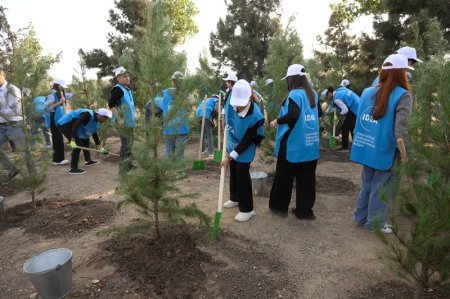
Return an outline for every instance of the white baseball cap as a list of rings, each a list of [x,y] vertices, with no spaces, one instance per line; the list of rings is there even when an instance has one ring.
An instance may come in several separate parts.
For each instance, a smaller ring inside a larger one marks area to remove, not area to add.
[[[321,96],[324,97],[327,95],[328,89],[326,89],[322,91]]]
[[[64,88],[67,88],[67,86],[64,80],[62,79],[56,79],[52,82],[55,84],[57,84]]]
[[[102,116],[106,116],[106,117],[110,118],[112,117],[111,113],[108,109],[102,108],[100,108],[97,113],[98,114]]]
[[[350,81],[348,79],[344,79],[342,80],[340,85],[343,87],[346,87],[350,85]]]
[[[182,80],[184,79],[184,77],[183,73],[179,71],[175,71],[171,77],[171,80],[179,79]]]
[[[116,77],[123,74],[127,72],[125,68],[121,66],[119,67],[116,69],[115,68],[114,74],[115,72],[115,77]]]
[[[294,64],[290,66],[289,65],[286,76],[283,78],[281,79],[283,80],[290,76],[298,75],[302,76],[306,76],[306,72],[305,67],[299,64]]]
[[[257,88],[258,86],[257,82],[255,81],[251,81],[250,84],[251,87],[253,87]]]
[[[417,54],[415,48],[409,47],[403,47],[396,51],[398,52],[395,53],[403,55],[407,57],[407,59],[410,59],[420,63],[424,62],[423,61],[417,58]]]
[[[393,54],[389,56],[388,56],[383,63],[382,69],[386,70],[393,69],[409,69],[414,70],[414,68],[408,65],[408,59],[405,55],[399,54]],[[388,62],[392,64],[391,66],[384,66],[385,62],[386,64]]]
[[[265,85],[268,85],[274,82],[272,78],[270,78],[265,81]]]
[[[251,86],[250,85],[246,80],[242,79],[240,80],[239,80],[234,84],[230,100],[230,104],[233,106],[238,106],[242,107],[247,105],[249,101],[252,94]]]
[[[232,81],[237,82],[238,80],[237,76],[233,74],[230,74],[225,78],[222,80],[228,81]]]

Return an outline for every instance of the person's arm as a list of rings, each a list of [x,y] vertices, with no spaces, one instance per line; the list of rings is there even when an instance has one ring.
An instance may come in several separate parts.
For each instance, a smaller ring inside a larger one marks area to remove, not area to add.
[[[95,143],[97,147],[101,145],[101,143],[97,133],[94,133],[92,136]]]
[[[395,110],[394,132],[395,132],[396,139],[401,138],[404,140],[406,146],[409,144],[409,140],[407,130],[407,123],[412,112],[414,97],[410,92],[405,92],[400,99]]]
[[[340,115],[346,115],[348,112],[349,111],[348,108],[342,100],[338,99],[336,99],[335,101],[334,99],[334,104],[340,108],[341,110]]]
[[[244,136],[241,141],[234,149],[230,154],[230,156],[234,159],[235,159],[248,148],[251,144],[255,144],[257,146],[262,142],[263,136],[257,134],[258,128],[263,125],[265,119],[261,119],[261,120],[247,130]]]
[[[285,115],[281,117],[276,119],[276,123],[279,124],[284,124],[295,123],[300,115],[301,109],[300,111],[300,107],[295,103],[295,101],[290,98],[289,97],[288,111]]]
[[[81,125],[85,125],[90,121],[91,117],[90,113],[88,112],[84,112],[80,114],[78,118],[75,122],[72,127],[72,131],[69,142],[70,142],[73,137],[76,136],[76,135]]]
[[[113,115],[117,118],[119,118],[119,114],[117,108],[119,105],[120,107],[120,102],[124,94],[121,88],[120,88],[116,86],[111,91],[110,97],[108,101],[108,105]]]

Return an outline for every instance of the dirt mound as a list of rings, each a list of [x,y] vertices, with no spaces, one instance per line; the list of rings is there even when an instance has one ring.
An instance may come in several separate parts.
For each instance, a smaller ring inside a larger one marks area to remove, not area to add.
[[[22,204],[5,210],[5,223],[1,226],[0,231],[15,227],[23,228],[26,232],[30,233],[39,234],[47,238],[67,237],[83,233],[95,227],[106,223],[110,217],[114,215],[115,207],[113,203],[96,200],[83,200],[79,201],[59,200],[46,200],[37,203],[37,209],[33,210],[30,203]]]
[[[359,191],[359,187],[351,181],[349,180],[337,177],[321,176],[316,176],[316,192],[320,192],[330,194],[335,194],[340,195],[347,194]]]
[[[99,265],[107,261],[116,268],[116,272],[102,281],[102,291],[94,290],[100,298],[122,297],[127,295],[139,298],[242,298],[275,298],[281,295],[285,298],[294,295],[288,289],[289,281],[284,264],[267,254],[267,247],[252,242],[226,232],[221,232],[220,240],[212,242],[205,239],[203,234],[199,231],[177,226],[165,229],[163,237],[158,241],[142,235],[127,236],[122,247],[116,237],[105,242],[101,252],[95,258]],[[81,297],[91,295],[93,290],[88,290],[71,293],[73,297]]]
[[[209,160],[205,160],[205,169],[199,170],[192,170],[190,171],[190,175],[197,176],[206,176],[206,178],[220,179],[220,170],[221,172],[220,164],[211,159],[207,159]]]
[[[322,163],[326,161],[336,162],[343,163],[348,163],[352,162],[349,159],[350,155],[349,151],[345,151],[333,150],[326,148],[322,148],[324,149],[320,149],[320,159],[318,160],[318,164]]]
[[[3,183],[0,183],[0,196],[6,197],[11,196],[20,191],[14,188],[13,187]],[[0,182],[3,181],[2,177],[1,179],[0,177]]]
[[[405,283],[393,281],[384,281],[382,282],[378,282],[370,286],[366,286],[365,288],[354,293],[354,295],[350,295],[350,298],[355,299],[370,298],[379,299],[384,298],[382,299],[414,298],[414,288],[411,286]],[[443,290],[435,289],[431,290],[426,290],[424,296],[425,299],[439,299],[450,298],[450,293]]]

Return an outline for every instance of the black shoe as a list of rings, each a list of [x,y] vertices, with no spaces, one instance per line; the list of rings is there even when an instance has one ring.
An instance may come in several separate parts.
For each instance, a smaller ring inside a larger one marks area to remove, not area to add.
[[[291,211],[298,219],[305,220],[315,220],[316,218],[313,212],[312,211],[309,213],[297,213],[296,208],[292,208]]]
[[[81,169],[75,168],[77,169],[71,169],[69,170],[69,174],[74,175],[78,175],[86,173],[87,171]]]
[[[280,217],[286,218],[288,216],[288,212],[287,211],[285,212],[274,209],[269,207],[269,209],[271,212],[273,214]]]
[[[99,161],[91,160],[86,162],[84,162],[86,163],[83,165],[88,166],[94,165],[99,163]]]

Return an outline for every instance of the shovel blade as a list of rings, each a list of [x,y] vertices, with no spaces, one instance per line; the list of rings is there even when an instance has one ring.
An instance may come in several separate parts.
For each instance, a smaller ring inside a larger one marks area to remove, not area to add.
[[[216,212],[214,220],[213,229],[213,235],[214,239],[216,239],[218,238],[219,230],[220,221],[222,213],[223,212]]]
[[[336,147],[336,138],[333,136],[329,138],[329,146],[331,149],[335,149]]]

